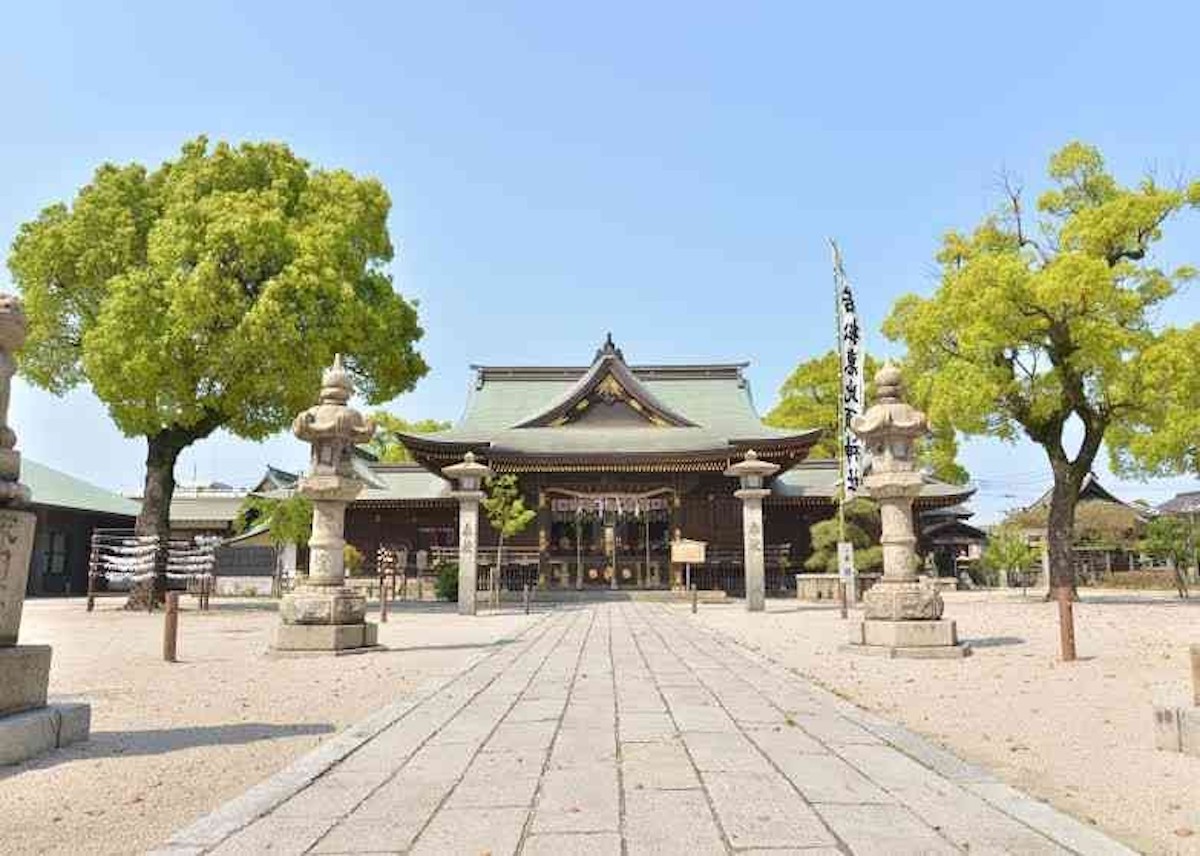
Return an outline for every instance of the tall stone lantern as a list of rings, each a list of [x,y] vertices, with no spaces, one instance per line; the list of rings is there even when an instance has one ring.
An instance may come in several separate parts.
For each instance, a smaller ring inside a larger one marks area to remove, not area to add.
[[[310,469],[300,480],[296,491],[313,502],[313,518],[307,581],[285,596],[280,608],[281,622],[276,629],[273,646],[277,651],[339,651],[374,647],[377,642],[377,626],[365,622],[366,598],[345,586],[344,547],[344,516],[346,507],[365,487],[353,470],[353,447],[374,437],[374,423],[347,404],[355,389],[339,354],[323,375],[319,403],[295,417],[293,434],[311,444]]]
[[[20,645],[18,640],[37,517],[27,508],[31,491],[20,482],[21,457],[16,448],[17,435],[8,425],[11,380],[17,368],[14,354],[26,340],[26,319],[19,299],[10,295],[0,295],[0,765],[18,763],[45,751],[87,738],[90,730],[90,706],[83,703],[47,703],[52,650],[48,645]]]
[[[465,615],[476,615],[478,523],[478,508],[485,495],[482,488],[485,479],[490,478],[493,473],[489,467],[477,462],[474,454],[468,450],[461,462],[443,468],[442,472],[455,485],[451,495],[459,501],[458,613]]]
[[[745,453],[743,460],[729,467],[725,472],[726,476],[738,478],[740,487],[733,495],[742,501],[743,509],[744,577],[746,594],[746,606],[748,611],[763,611],[765,607],[765,563],[762,500],[772,492],[765,485],[765,480],[780,469],[779,465],[758,459],[757,452],[751,449]]]
[[[919,580],[912,506],[922,489],[924,479],[915,462],[915,442],[929,432],[926,415],[906,402],[900,370],[889,362],[875,375],[876,403],[851,421],[851,429],[862,439],[871,459],[871,468],[863,483],[869,496],[879,504],[882,528],[883,576],[863,597],[865,619],[852,628],[850,649],[893,656],[929,658],[966,656],[970,649],[958,643],[955,622],[942,619],[944,603],[936,588]]]

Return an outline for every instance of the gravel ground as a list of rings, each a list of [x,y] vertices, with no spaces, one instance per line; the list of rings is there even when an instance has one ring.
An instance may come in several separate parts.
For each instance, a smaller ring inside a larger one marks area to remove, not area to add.
[[[331,735],[428,682],[460,671],[468,662],[529,626],[538,617],[508,612],[467,620],[442,607],[416,606],[394,613],[379,635],[388,652],[336,658],[273,659],[263,655],[275,618],[274,603],[220,600],[208,614],[187,610],[181,615],[179,664],[161,661],[161,614],[125,613],[117,600],[105,600],[89,615],[80,599],[27,601],[20,642],[54,645],[50,695],[90,701],[93,707],[92,740],[14,767],[0,768],[0,853],[139,853],[262,780]]]
[[[861,705],[895,719],[995,772],[1009,783],[1101,828],[1140,851],[1164,854],[1200,854],[1200,759],[1153,749],[1153,704],[1188,705],[1191,695],[1187,645],[1200,642],[1200,601],[1125,592],[1088,592],[1076,607],[1078,663],[1058,662],[1057,605],[1003,592],[947,594],[946,616],[957,621],[960,638],[973,642],[974,655],[962,661],[887,660],[839,652],[847,631],[835,608],[784,601],[769,601],[767,615],[749,615],[740,604],[701,606],[698,621],[727,633]]]

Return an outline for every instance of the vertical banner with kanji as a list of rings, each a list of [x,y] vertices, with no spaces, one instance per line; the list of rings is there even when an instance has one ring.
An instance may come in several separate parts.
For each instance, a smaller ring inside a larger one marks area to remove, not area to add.
[[[834,273],[837,290],[838,330],[841,379],[841,398],[839,434],[843,461],[844,495],[848,498],[855,497],[861,488],[863,471],[863,452],[860,440],[851,429],[851,420],[863,412],[865,395],[864,374],[864,358],[861,333],[853,293],[844,271],[840,252],[837,245],[833,244]]]

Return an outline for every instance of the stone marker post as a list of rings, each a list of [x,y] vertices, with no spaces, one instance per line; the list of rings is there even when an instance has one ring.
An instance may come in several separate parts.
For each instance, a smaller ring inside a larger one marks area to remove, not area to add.
[[[313,517],[307,580],[284,597],[272,647],[278,651],[333,652],[376,647],[377,625],[365,622],[366,598],[345,586],[344,547],[344,515],[346,506],[365,486],[353,471],[353,448],[374,436],[375,424],[347,404],[354,391],[351,379],[338,354],[332,366],[324,372],[318,404],[297,416],[292,427],[295,435],[311,444],[310,470],[299,481],[297,492],[313,501]]]
[[[746,452],[742,461],[729,467],[725,472],[726,476],[738,478],[741,487],[733,494],[742,501],[743,510],[744,575],[746,598],[747,611],[763,611],[765,607],[765,568],[762,499],[770,494],[770,490],[764,487],[765,479],[780,470],[777,464],[759,460],[756,452],[751,449]]]
[[[912,504],[923,488],[923,477],[915,465],[915,440],[929,432],[925,414],[903,401],[903,386],[900,371],[889,362],[875,375],[876,401],[865,413],[852,419],[851,429],[861,437],[870,456],[870,472],[863,481],[869,496],[879,504],[882,528],[883,576],[863,597],[865,620],[852,627],[851,650],[895,656],[930,658],[966,656],[970,649],[958,643],[955,622],[941,619],[945,605],[935,586],[919,582]]]
[[[442,472],[455,485],[451,495],[459,500],[459,556],[458,579],[458,613],[464,615],[476,615],[478,522],[479,505],[484,497],[482,486],[484,479],[492,476],[491,468],[477,462],[473,453],[468,450],[462,462],[443,468]]]
[[[14,764],[50,749],[87,738],[90,730],[90,706],[82,703],[46,705],[52,653],[50,645],[17,645],[37,519],[27,507],[31,493],[20,481],[20,453],[15,449],[17,437],[8,424],[11,382],[16,369],[14,354],[26,340],[26,321],[20,301],[11,295],[0,295],[0,764]]]

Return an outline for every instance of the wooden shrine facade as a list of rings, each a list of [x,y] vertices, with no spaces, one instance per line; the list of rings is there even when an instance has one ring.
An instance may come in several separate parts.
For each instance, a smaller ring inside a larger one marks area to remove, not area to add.
[[[680,537],[708,542],[706,567],[695,569],[697,585],[740,592],[743,555],[741,502],[733,495],[739,484],[723,473],[749,451],[780,468],[763,503],[764,548],[769,590],[788,585],[809,554],[809,526],[833,513],[837,471],[832,462],[805,460],[819,433],[765,426],[755,410],[743,364],[630,366],[609,337],[587,367],[474,367],[475,379],[463,419],[450,430],[430,435],[401,435],[416,463],[372,466],[375,481],[347,511],[346,537],[371,560],[380,546],[403,550],[413,563],[420,552],[425,563],[455,556],[458,506],[440,472],[470,452],[498,473],[516,475],[527,505],[538,513],[534,524],[505,544],[505,571],[544,587],[664,588],[682,585],[681,569],[670,564],[670,541]],[[933,482],[918,506],[951,505],[970,493]],[[479,559],[484,568],[495,563],[497,536],[480,513]]]

